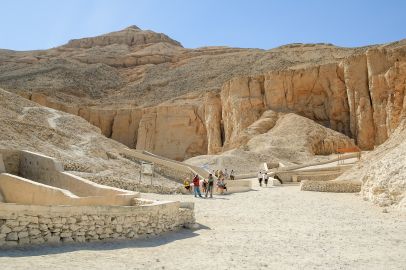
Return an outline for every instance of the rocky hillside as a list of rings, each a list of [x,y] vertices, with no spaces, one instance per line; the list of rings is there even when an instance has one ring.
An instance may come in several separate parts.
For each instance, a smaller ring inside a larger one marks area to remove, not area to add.
[[[384,143],[363,157],[359,165],[348,171],[338,178],[342,180],[362,180],[362,185],[361,195],[365,199],[371,201],[381,206],[389,206],[393,204],[398,208],[406,210],[406,123],[406,119],[403,119],[398,127],[390,138]]]
[[[64,164],[65,170],[99,183],[126,189],[151,192],[150,191],[169,193],[177,190],[181,185],[160,176],[155,177],[152,187],[148,176],[140,180],[140,165],[125,158],[119,154],[127,147],[102,135],[99,129],[91,125],[81,118],[73,115],[47,108],[25,99],[19,96],[0,89],[0,149],[17,149],[35,151],[55,158]]]
[[[295,112],[357,139],[358,135],[356,125],[351,129],[350,109],[341,62],[355,55],[364,55],[369,48],[341,48],[328,44],[293,44],[270,50],[248,49],[221,47],[208,47],[196,49],[185,49],[179,43],[162,34],[142,30],[134,26],[122,30],[97,37],[72,40],[63,46],[43,51],[20,52],[0,51],[0,86],[10,91],[18,93],[42,105],[78,115],[100,128],[105,136],[112,138],[132,148],[145,149],[161,155],[180,160],[198,155],[218,153],[239,146],[234,141],[244,129],[260,118],[263,112],[269,109],[282,112]],[[303,75],[303,83],[294,82]],[[289,77],[292,76],[292,84],[288,85]],[[367,143],[365,147],[372,147]]]
[[[103,134],[133,148],[144,149],[179,160],[197,155],[219,153],[239,146],[236,140],[247,127],[259,119],[265,111],[293,112],[306,117],[349,136],[363,149],[370,149],[384,142],[397,126],[403,111],[406,65],[405,41],[361,48],[341,48],[328,44],[293,44],[269,50],[210,47],[195,49],[186,49],[166,35],[139,29],[135,25],[123,30],[96,37],[73,40],[63,46],[43,51],[18,52],[0,51],[0,86],[10,91],[16,92],[36,102],[46,106],[78,115],[101,128]]]
[[[362,180],[364,196],[382,205],[404,201],[405,180],[403,162],[404,119],[406,112],[406,41],[356,48],[343,48],[328,44],[292,44],[268,50],[221,47],[185,48],[178,42],[163,34],[142,30],[134,25],[123,30],[95,37],[72,40],[65,45],[47,50],[20,52],[0,49],[0,86],[10,92],[19,94],[23,99],[9,93],[0,92],[2,130],[0,146],[23,148],[40,151],[65,161],[67,167],[80,168],[78,174],[86,174],[90,177],[116,177],[117,181],[133,178],[133,165],[117,156],[114,151],[125,146],[106,138],[110,138],[131,148],[144,149],[179,161],[190,158],[189,163],[247,167],[264,162],[300,163],[332,153],[338,148],[355,144],[365,150],[378,149],[366,156],[360,170],[354,170],[348,179]],[[100,129],[91,126],[77,116],[81,117]]]
[[[249,126],[244,131],[234,142],[240,146],[219,155],[202,155],[186,160],[187,163],[199,166],[208,166],[213,169],[220,169],[227,168],[232,169],[239,174],[250,173],[256,172],[263,168],[263,163],[266,162],[272,167],[277,166],[279,162],[288,165],[306,162],[315,158],[315,155],[327,155],[336,151],[337,148],[354,147],[353,141],[345,135],[325,127],[311,120],[293,113],[277,113],[273,111],[265,111],[261,118]]]

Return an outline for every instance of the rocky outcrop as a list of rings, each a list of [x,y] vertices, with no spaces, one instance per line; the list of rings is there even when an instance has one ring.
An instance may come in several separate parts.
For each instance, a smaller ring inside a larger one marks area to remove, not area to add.
[[[198,114],[195,107],[185,105],[181,106],[177,105],[161,105],[159,106],[145,109],[139,125],[137,144],[137,149],[147,150],[157,154],[179,160],[204,153],[207,151],[206,131],[202,117]]]
[[[165,42],[180,46],[182,45],[178,42],[161,33],[157,33],[150,31],[143,31],[136,26],[130,26],[120,31],[114,32],[99,36],[87,38],[78,39],[74,39],[68,42],[64,47],[71,48],[89,48],[97,46],[106,46],[114,44],[124,44],[130,46],[136,46],[148,44],[153,43]]]
[[[225,138],[224,143],[224,149],[230,149],[239,146],[233,140],[247,127],[258,119],[259,119],[265,109],[264,99],[263,101],[264,93],[264,87],[263,89],[264,79],[262,75],[258,77],[237,77],[224,84],[221,92],[222,112],[222,116],[224,127],[224,134]]]
[[[380,47],[380,49],[369,49],[367,53],[351,57],[337,64],[330,64],[307,68],[268,72],[262,76],[238,77],[225,84],[222,89],[222,106],[225,135],[224,147],[233,147],[239,144],[235,141],[246,128],[260,118],[263,111],[269,109],[278,112],[293,112],[306,117],[349,136],[354,138],[359,146],[363,149],[372,149],[386,140],[397,126],[399,122],[399,118],[404,112],[404,94],[406,75],[406,59],[403,52],[392,52]]]
[[[72,106],[56,100],[43,94],[34,93],[28,98],[44,106],[80,116],[95,126],[99,127],[103,135],[122,143],[129,147],[152,152],[156,154],[179,160],[197,155],[206,154],[208,150],[218,152],[221,148],[220,119],[221,110],[219,97],[215,94],[211,93],[207,94],[207,110],[205,110],[205,103],[198,105],[192,104],[188,105],[180,104],[162,104],[156,107],[142,108],[129,108],[125,109],[105,108],[101,106],[88,106],[82,105]],[[210,134],[210,146],[208,149],[207,135]],[[206,131],[206,126],[210,128],[209,134]]]
[[[103,183],[118,187],[140,190],[147,192],[175,192],[182,184],[167,180],[166,176],[155,175],[152,183],[149,177],[140,177],[140,164],[122,157],[121,153],[133,153],[127,147],[102,135],[101,130],[82,118],[56,110],[41,106],[34,102],[0,89],[0,149],[22,149],[35,152],[40,152],[55,158],[63,164],[65,169],[73,173],[99,183]],[[124,121],[129,120],[125,109],[107,111],[108,108],[99,108],[100,113],[94,108],[90,108],[94,119],[98,119],[97,123],[105,125],[105,132],[112,129],[112,137],[121,135],[123,139],[131,141],[132,135],[127,133],[128,128],[121,130]],[[32,95],[50,106],[57,104],[60,109],[62,104],[46,96]],[[7,170],[12,173],[18,173],[18,168],[8,162],[4,162]],[[140,110],[134,110],[131,115],[131,121],[138,123]],[[108,125],[103,124],[114,114],[114,122]],[[5,153],[1,150],[1,155],[5,158]],[[13,161],[17,157],[11,155]],[[10,154],[7,154],[8,160],[10,160]]]
[[[344,174],[338,178],[342,181],[362,181],[361,195],[366,199],[381,206],[388,206],[392,204],[401,209],[406,210],[406,143],[405,139],[406,133],[406,118],[402,119],[398,127],[387,141],[378,147],[373,151],[363,156],[359,165],[344,173]]]
[[[295,161],[305,160],[310,158],[314,155],[327,155],[335,152],[337,148],[353,147],[354,143],[347,136],[318,124],[311,120],[293,113],[289,113],[284,115],[279,116],[273,127],[266,132],[262,134],[254,136],[247,142],[246,147],[247,150],[263,154],[271,153],[280,159]]]
[[[150,151],[160,155],[180,160],[197,155],[218,153],[242,146],[253,137],[264,133],[271,129],[280,115],[292,112],[313,120],[324,126],[340,132],[354,139],[356,144],[366,150],[372,149],[386,140],[397,126],[404,109],[406,70],[406,58],[403,53],[383,48],[369,50],[364,54],[355,55],[337,63],[328,64],[300,69],[292,69],[277,71],[270,71],[262,75],[254,76],[238,76],[225,83],[221,89],[220,94],[216,91],[210,91],[205,94],[191,97],[187,95],[180,99],[155,106],[144,108],[132,107],[128,109],[104,108],[100,106],[79,106],[56,101],[41,94],[33,93],[30,99],[46,106],[78,115],[100,128],[105,136],[110,137],[130,147]],[[313,151],[317,153],[331,153],[335,151],[331,148],[327,151]]]
[[[282,114],[295,113],[348,136],[363,149],[371,149],[384,142],[397,127],[405,105],[406,41],[401,41],[390,44],[356,48],[342,48],[327,44],[294,44],[269,50],[245,49],[223,47],[183,48],[180,43],[162,34],[142,30],[134,26],[122,30],[95,37],[73,40],[64,46],[42,51],[24,52],[0,51],[0,85],[46,106],[80,116],[101,129],[103,134],[133,148],[144,149],[171,158],[182,159],[197,155],[218,153],[244,146],[254,137],[269,132]]]

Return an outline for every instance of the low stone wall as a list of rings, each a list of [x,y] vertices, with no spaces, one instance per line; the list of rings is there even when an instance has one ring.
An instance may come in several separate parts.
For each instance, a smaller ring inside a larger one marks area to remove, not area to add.
[[[282,180],[283,183],[288,182],[299,182],[303,180],[323,181],[327,181],[335,179],[341,175],[344,171],[339,171],[334,170],[329,172],[327,171],[314,172],[308,171],[296,171],[280,172],[276,172],[275,174],[278,178]]]
[[[107,176],[103,176],[99,177],[92,175],[86,175],[86,179],[98,184],[105,185],[122,189],[146,193],[172,194],[177,193],[181,193],[182,185],[177,188],[173,188],[157,185],[148,185],[144,183],[140,184],[139,182],[133,181],[133,182],[122,180],[118,178],[115,178]]]
[[[320,181],[304,180],[302,181],[301,182],[300,189],[303,191],[310,191],[325,192],[348,193],[353,193],[360,192],[361,188],[361,182],[349,181]]]
[[[297,181],[300,182],[303,180],[322,181],[328,181],[333,180],[340,176],[343,172],[338,172],[334,173],[323,174],[305,175],[297,175]]]
[[[80,207],[72,206],[32,206],[0,203],[0,247],[6,247],[35,244],[69,242],[84,242],[119,239],[134,239],[149,235],[158,235],[165,232],[174,230],[194,223],[193,205],[182,206],[180,202],[160,202],[145,205],[129,207],[111,206],[102,206],[94,207],[84,206]]]
[[[231,193],[246,192],[251,190],[252,188],[252,181],[247,179],[243,179],[245,180],[226,180],[227,192],[227,193]]]
[[[191,171],[187,172],[184,172],[177,170],[172,169],[166,166],[158,165],[159,164],[154,164],[154,170],[158,173],[179,183],[183,184],[183,181],[188,177],[190,182],[193,179],[194,175]]]

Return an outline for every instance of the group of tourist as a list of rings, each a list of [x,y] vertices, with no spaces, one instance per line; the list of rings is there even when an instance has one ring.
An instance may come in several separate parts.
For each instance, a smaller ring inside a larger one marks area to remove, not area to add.
[[[235,178],[235,174],[234,170],[231,170],[230,174],[228,174],[228,172],[226,168],[225,167],[224,171],[220,169],[221,170],[216,170],[212,172],[217,178],[224,178],[226,181],[227,179],[234,180]]]
[[[269,178],[269,174],[265,171],[260,170],[258,173],[258,179],[260,187],[262,187],[262,182],[264,182],[264,183],[267,188]]]
[[[196,174],[193,179],[191,184],[191,182],[187,178],[184,182],[184,187],[187,191],[191,193],[193,189],[194,196],[197,197],[203,198],[202,193],[204,194],[206,199],[209,195],[211,199],[213,196],[214,181],[215,181],[213,174],[210,173],[207,179],[205,179],[201,180],[199,176]],[[216,184],[217,190],[215,191],[219,192],[220,190],[220,194],[224,194],[224,191],[227,191],[227,187],[225,181],[224,176],[220,176],[222,177],[217,177],[217,181]],[[202,192],[200,191],[200,187],[202,187]]]

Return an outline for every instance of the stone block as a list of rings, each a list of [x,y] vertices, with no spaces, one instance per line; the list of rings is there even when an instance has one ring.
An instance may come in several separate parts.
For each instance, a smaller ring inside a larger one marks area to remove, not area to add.
[[[49,218],[40,217],[38,221],[40,222],[38,223],[47,224],[51,224],[52,222],[53,221]]]
[[[3,225],[2,227],[1,225],[0,232],[2,234],[7,234],[11,232],[12,230],[11,228],[5,225]]]
[[[17,241],[18,239],[18,234],[15,232],[11,232],[7,234],[6,239],[8,241]]]
[[[33,229],[29,230],[29,235],[32,236],[38,235],[41,234],[41,231],[37,229]]]
[[[77,222],[76,218],[70,217],[67,219],[67,223],[69,224],[73,224]]]
[[[48,230],[48,226],[45,224],[40,224],[39,227],[40,230],[43,231],[47,231]]]
[[[15,232],[19,232],[24,230],[27,228],[24,226],[18,226],[11,229]]]
[[[30,244],[30,241],[29,237],[22,237],[24,238],[19,238],[18,243],[20,245],[25,245]]]
[[[45,240],[41,237],[37,238],[35,238],[30,240],[31,244],[41,244],[45,242]]]
[[[117,225],[115,231],[119,233],[123,232],[123,227],[121,225]]]
[[[56,243],[60,242],[60,237],[56,235],[46,235],[48,236],[44,237],[45,241],[49,243]]]
[[[127,233],[126,236],[128,238],[133,238],[135,235],[136,234],[132,231],[131,231]]]
[[[71,237],[62,237],[62,242],[67,243],[74,242],[73,238]]]
[[[72,232],[66,231],[67,232],[62,232],[60,235],[60,237],[64,238],[71,237],[72,236]]]
[[[86,238],[83,236],[78,236],[74,238],[74,241],[77,242],[81,243],[86,242]]]
[[[29,233],[26,231],[20,231],[22,232],[18,232],[18,238],[20,239],[21,238],[25,238],[29,236]]]
[[[12,240],[11,241],[7,241],[5,242],[5,246],[12,247],[19,245],[17,244],[19,243],[15,240],[16,241]]]
[[[10,219],[8,219],[5,224],[7,226],[11,228],[19,226],[19,221]]]

